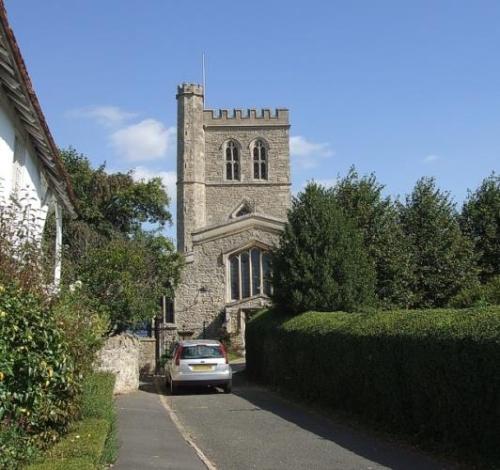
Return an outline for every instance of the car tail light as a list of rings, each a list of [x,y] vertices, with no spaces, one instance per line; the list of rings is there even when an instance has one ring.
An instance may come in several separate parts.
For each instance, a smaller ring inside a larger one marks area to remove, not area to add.
[[[224,345],[221,344],[220,347],[221,351],[223,354],[225,359],[225,363],[228,364],[228,358],[226,350],[224,346]]]
[[[177,349],[175,356],[175,365],[178,366],[180,365],[180,359],[183,347],[181,346],[180,345]]]

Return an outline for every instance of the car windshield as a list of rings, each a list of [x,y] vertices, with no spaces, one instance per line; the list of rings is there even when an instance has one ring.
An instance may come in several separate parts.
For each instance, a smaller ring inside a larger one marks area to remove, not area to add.
[[[221,347],[217,345],[197,345],[193,346],[184,346],[181,353],[181,359],[195,359],[218,358],[223,358],[224,356]]]

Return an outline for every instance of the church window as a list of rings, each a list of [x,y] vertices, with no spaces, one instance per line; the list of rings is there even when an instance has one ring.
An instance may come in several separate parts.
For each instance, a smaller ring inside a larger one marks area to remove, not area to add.
[[[240,163],[239,148],[235,141],[229,141],[226,145],[225,153],[226,161],[226,180],[240,180]]]
[[[240,300],[264,293],[267,297],[271,294],[270,273],[270,261],[269,254],[259,248],[252,248],[233,255],[229,259],[230,281],[230,290],[231,300],[235,301]]]
[[[230,261],[231,281],[231,299],[240,299],[239,268],[239,257],[233,257]]]
[[[253,169],[254,179],[267,179],[267,148],[262,140],[257,140],[254,145],[252,150],[253,156]]]

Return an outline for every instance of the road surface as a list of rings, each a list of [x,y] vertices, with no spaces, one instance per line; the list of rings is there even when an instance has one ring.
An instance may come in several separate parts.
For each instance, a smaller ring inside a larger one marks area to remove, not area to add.
[[[262,387],[249,383],[241,371],[234,375],[233,394],[227,395],[217,391],[201,390],[187,390],[179,395],[162,397],[179,421],[183,430],[218,470],[244,470],[251,469],[268,470],[282,470],[387,469],[436,469],[453,468],[422,453],[336,422],[304,407],[290,402]],[[164,387],[161,391],[166,394]]]

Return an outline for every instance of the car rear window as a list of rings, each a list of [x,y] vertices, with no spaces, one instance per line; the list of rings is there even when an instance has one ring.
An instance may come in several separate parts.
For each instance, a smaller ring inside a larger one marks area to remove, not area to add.
[[[193,346],[184,346],[181,352],[181,359],[198,359],[219,358],[223,358],[224,356],[220,346],[216,345],[197,345]]]

